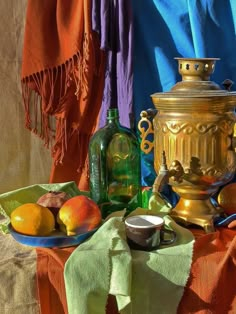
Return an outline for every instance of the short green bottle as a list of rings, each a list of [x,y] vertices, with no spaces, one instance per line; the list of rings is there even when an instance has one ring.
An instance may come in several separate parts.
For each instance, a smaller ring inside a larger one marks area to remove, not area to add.
[[[97,131],[92,137],[89,144],[89,161],[90,183],[90,196],[101,207],[103,218],[104,218],[113,212],[119,210],[126,208],[127,212],[128,213],[141,205],[141,179],[140,156],[140,149],[138,140],[135,134],[131,129],[121,126],[119,122],[119,112],[117,108],[107,110],[107,121],[105,126]]]

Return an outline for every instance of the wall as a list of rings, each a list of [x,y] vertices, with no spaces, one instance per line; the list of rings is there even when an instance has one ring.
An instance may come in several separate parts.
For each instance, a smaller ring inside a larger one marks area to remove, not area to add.
[[[42,141],[24,127],[24,112],[21,94],[20,74],[21,70],[21,58],[24,28],[24,24],[26,7],[26,0],[14,1],[16,0],[0,0],[1,23],[0,24],[0,118],[0,141],[1,145],[0,156],[0,193],[5,192],[36,183],[48,183],[51,162],[50,151],[44,147]]]

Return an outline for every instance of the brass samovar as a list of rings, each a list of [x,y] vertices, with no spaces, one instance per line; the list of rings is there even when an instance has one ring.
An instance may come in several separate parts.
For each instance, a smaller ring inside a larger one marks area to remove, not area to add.
[[[177,83],[169,92],[156,93],[150,96],[157,111],[152,124],[149,120],[149,111],[142,111],[139,126],[141,134],[141,149],[147,154],[154,146],[154,165],[157,176],[153,186],[153,191],[159,191],[164,183],[169,183],[174,191],[180,196],[180,200],[170,214],[175,220],[187,224],[195,224],[204,228],[207,233],[214,230],[213,222],[214,216],[219,215],[220,209],[212,204],[210,198],[218,191],[219,187],[230,181],[234,175],[236,164],[236,157],[234,147],[235,140],[234,136],[236,92],[230,92],[231,80],[225,80],[224,84],[227,89],[223,90],[218,85],[210,80],[210,76],[214,71],[217,58],[176,58],[178,62],[178,68],[183,80]],[[153,142],[148,140],[150,132],[154,134]]]

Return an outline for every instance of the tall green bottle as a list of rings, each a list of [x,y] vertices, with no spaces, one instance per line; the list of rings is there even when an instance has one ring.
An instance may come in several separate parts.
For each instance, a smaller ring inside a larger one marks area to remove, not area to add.
[[[89,159],[90,181],[90,196],[101,207],[103,218],[104,218],[113,211],[120,210],[124,208],[129,212],[141,205],[141,180],[140,157],[140,151],[138,139],[133,131],[120,125],[119,120],[119,113],[117,108],[107,110],[107,121],[105,126],[97,131],[90,140],[89,147]]]

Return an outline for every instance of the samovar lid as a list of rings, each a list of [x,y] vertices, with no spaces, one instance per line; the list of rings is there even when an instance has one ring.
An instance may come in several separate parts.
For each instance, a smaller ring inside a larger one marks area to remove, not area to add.
[[[178,106],[178,110],[184,110],[192,104],[194,104],[195,110],[198,103],[200,109],[209,111],[209,109],[214,111],[223,110],[235,107],[236,103],[236,92],[231,92],[230,88],[233,82],[229,80],[225,80],[223,84],[226,88],[225,90],[221,89],[219,85],[209,79],[214,70],[216,61],[220,58],[175,58],[178,62],[178,69],[179,73],[182,77],[182,81],[178,82],[167,92],[159,92],[151,95],[152,100],[156,108],[160,110],[172,110]],[[207,107],[211,104],[211,108]]]

